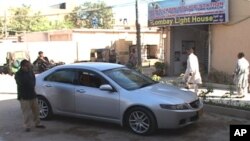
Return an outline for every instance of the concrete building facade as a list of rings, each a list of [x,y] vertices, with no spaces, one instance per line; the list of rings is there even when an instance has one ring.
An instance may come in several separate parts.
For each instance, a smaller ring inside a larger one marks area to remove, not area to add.
[[[228,24],[220,25],[212,25],[211,30],[211,67],[221,71],[228,72],[226,73],[232,74],[236,65],[237,57],[238,52],[244,52],[245,54],[246,60],[247,58],[250,62],[250,34],[249,36],[250,30],[250,2],[246,0],[229,0],[229,11],[230,21]]]
[[[169,65],[168,70],[168,74],[173,75],[179,75],[185,72],[187,56],[184,51],[185,47],[191,46],[195,48],[195,53],[198,57],[201,69],[204,73],[208,73],[214,70],[220,71],[224,72],[228,74],[232,74],[236,65],[237,57],[238,52],[244,52],[247,59],[250,61],[250,35],[249,37],[250,29],[250,2],[246,0],[228,0],[229,8],[229,22],[224,24],[191,25],[177,26],[164,26],[160,28],[164,33],[165,62]]]

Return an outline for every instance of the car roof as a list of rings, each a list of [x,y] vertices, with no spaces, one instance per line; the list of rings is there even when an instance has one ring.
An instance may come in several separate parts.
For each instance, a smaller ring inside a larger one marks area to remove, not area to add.
[[[83,63],[79,63],[69,64],[63,65],[60,67],[65,68],[84,68],[93,69],[97,70],[102,71],[108,70],[116,68],[125,67],[124,65],[117,64],[113,63],[97,62],[85,62]]]

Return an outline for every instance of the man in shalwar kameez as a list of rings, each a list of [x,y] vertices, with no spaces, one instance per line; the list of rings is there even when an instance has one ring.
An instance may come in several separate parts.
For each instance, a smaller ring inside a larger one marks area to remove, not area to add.
[[[199,70],[199,64],[197,56],[192,52],[194,52],[193,48],[187,48],[186,50],[188,55],[187,62],[187,67],[183,78],[185,83],[186,83],[186,85],[188,89],[192,87],[190,86],[193,85],[194,89],[196,94],[198,94],[198,85],[203,83],[202,82],[201,76]]]
[[[243,52],[239,52],[241,53],[238,53],[238,59],[236,67],[234,73],[234,80],[236,85],[237,93],[239,96],[243,96],[243,98],[248,91],[247,89],[248,87],[248,83],[249,67],[249,62],[245,59],[244,55],[245,56]]]

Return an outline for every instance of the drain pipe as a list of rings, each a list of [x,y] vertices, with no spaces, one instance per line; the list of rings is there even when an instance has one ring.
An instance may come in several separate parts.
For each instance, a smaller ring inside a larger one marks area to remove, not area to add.
[[[211,31],[212,33],[211,28],[211,24],[209,24],[208,27],[208,34],[209,32],[208,37],[208,69],[207,67],[208,71],[207,69],[209,75],[210,72],[211,70],[211,57],[212,49],[211,48],[212,40],[211,35],[212,37]]]

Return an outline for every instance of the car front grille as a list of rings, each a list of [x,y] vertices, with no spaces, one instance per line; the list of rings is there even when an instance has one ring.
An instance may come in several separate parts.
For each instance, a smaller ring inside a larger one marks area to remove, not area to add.
[[[200,103],[199,99],[196,100],[190,103],[190,106],[193,108],[199,108]]]

